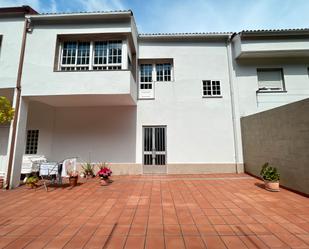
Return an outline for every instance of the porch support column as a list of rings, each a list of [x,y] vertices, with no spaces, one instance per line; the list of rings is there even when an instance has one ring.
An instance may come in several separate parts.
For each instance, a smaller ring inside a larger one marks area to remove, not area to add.
[[[14,153],[13,160],[10,184],[9,188],[14,188],[18,186],[19,186],[20,180],[21,171],[22,159],[24,154],[26,141],[26,129],[27,125],[28,107],[28,100],[25,99],[21,97],[20,108],[20,110],[18,116],[16,131],[16,137],[14,149]]]

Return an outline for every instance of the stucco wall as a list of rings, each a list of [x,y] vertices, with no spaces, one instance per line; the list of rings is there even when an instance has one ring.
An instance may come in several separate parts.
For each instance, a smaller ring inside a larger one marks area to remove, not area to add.
[[[239,109],[240,117],[250,115],[259,112],[304,99],[309,97],[308,61],[293,58],[287,59],[261,59],[257,58],[247,61],[235,60],[235,52],[233,58],[233,71],[232,75],[234,83],[237,87],[237,93],[239,100]],[[286,92],[271,92],[257,93],[258,88],[257,69],[260,68],[283,68],[283,79]],[[235,44],[233,44],[233,45],[235,49]]]
[[[10,88],[16,86],[17,74],[19,62],[19,58],[21,49],[22,38],[24,23],[24,18],[0,18],[0,79],[0,88]]]
[[[199,163],[204,166],[205,171],[200,167],[196,172],[208,172],[207,164],[218,164],[218,169],[223,163],[233,164],[235,159],[234,152],[232,118],[230,97],[227,53],[226,44],[223,42],[191,42],[187,41],[179,42],[150,42],[142,41],[139,46],[139,51],[140,59],[153,58],[173,58],[174,64],[174,81],[170,82],[155,82],[155,99],[151,100],[147,99],[138,101],[137,124],[137,152],[136,157],[138,163],[142,163],[142,127],[146,125],[167,125],[167,164],[176,164],[180,167],[185,167],[192,163]],[[202,80],[221,80],[222,98],[202,98]]]
[[[245,170],[250,173],[258,176],[262,165],[267,162],[278,168],[281,175],[280,184],[290,188],[304,193],[309,194],[309,99],[307,99],[253,115],[241,118],[245,166]]]
[[[130,164],[135,163],[136,127],[136,107],[62,107],[53,107],[40,103],[33,102],[29,105],[27,129],[39,129],[39,136],[38,153],[46,156],[50,161],[60,161],[66,158],[78,156],[78,162],[97,162],[122,163]]]

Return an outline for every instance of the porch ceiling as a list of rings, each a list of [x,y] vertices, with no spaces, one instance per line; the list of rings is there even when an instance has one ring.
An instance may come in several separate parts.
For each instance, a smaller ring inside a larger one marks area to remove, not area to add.
[[[29,97],[30,100],[35,101],[41,102],[47,104],[51,106],[60,107],[86,106],[133,106],[137,104],[130,95],[123,94],[121,95],[73,95],[67,96],[69,95],[46,96],[33,96]]]

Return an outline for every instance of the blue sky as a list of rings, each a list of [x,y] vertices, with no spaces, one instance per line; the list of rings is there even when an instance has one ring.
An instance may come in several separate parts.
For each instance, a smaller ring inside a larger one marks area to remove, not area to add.
[[[41,12],[60,12],[83,11],[113,10],[126,9],[132,9],[138,26],[139,32],[192,32],[225,31],[240,31],[244,29],[261,29],[284,28],[302,28],[309,27],[309,0],[0,0],[0,6],[29,5]]]

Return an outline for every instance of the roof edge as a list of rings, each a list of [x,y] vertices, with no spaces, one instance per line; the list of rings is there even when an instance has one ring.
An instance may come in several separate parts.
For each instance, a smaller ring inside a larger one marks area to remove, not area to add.
[[[27,18],[35,20],[48,20],[67,19],[74,18],[79,19],[77,18],[94,17],[105,17],[122,16],[120,15],[127,16],[133,16],[133,14],[132,10],[116,10],[114,11],[97,11],[89,12],[83,11],[85,12],[74,12],[68,13],[64,12],[56,13],[43,13],[39,15],[31,15],[31,14],[26,16]]]
[[[0,8],[0,16],[7,15],[5,16],[10,16],[10,15],[14,16],[18,15],[16,16],[22,15],[20,16],[33,15],[38,15],[39,13],[31,7],[27,5],[22,5],[24,6],[6,7]]]
[[[203,39],[213,39],[224,40],[228,39],[232,36],[233,32],[197,32],[195,33],[140,33],[138,37],[139,39],[144,40],[175,40],[194,39],[198,39],[196,40]]]

